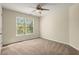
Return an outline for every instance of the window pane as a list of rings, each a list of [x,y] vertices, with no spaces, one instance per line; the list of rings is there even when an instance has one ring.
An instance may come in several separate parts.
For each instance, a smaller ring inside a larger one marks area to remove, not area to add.
[[[17,25],[16,24],[17,27],[17,34],[24,34],[24,20],[26,20],[22,17],[17,17],[17,21],[16,19]]]
[[[27,19],[25,20],[26,28],[26,33],[33,33],[33,20]]]

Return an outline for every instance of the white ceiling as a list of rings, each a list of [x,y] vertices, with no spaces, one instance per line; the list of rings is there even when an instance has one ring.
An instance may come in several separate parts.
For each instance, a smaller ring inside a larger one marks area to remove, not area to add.
[[[43,11],[41,15],[35,12],[32,11],[36,9],[34,8],[39,4],[37,3],[3,3],[1,4],[3,8],[12,9],[10,10],[18,11],[23,13],[30,14],[38,16],[43,16],[50,12],[50,11],[54,10],[54,7],[59,6],[64,6],[62,5],[69,6],[72,4],[66,4],[62,3],[64,4],[58,3],[44,3],[42,7],[44,8],[51,9],[48,11]]]

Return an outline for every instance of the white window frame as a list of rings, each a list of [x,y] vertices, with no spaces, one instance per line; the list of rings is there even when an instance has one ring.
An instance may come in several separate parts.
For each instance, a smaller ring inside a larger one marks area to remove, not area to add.
[[[32,33],[22,34],[17,34],[17,18],[23,18],[25,17],[16,17],[16,36],[20,36],[31,35],[34,33],[34,18],[32,19],[33,21],[33,32]],[[24,18],[26,19],[26,17]]]

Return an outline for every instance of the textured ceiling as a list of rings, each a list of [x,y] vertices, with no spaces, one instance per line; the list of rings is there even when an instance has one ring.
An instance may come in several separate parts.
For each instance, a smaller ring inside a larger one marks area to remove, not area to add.
[[[38,16],[40,16],[40,14],[36,12],[33,12],[34,9],[35,11],[35,7],[39,4],[37,3],[3,3],[1,4],[3,8],[12,9],[10,10],[18,11],[23,13],[30,14]],[[41,7],[46,8],[51,10],[49,11],[43,11],[41,15],[42,16],[43,16],[50,12],[51,11],[53,11],[55,7],[60,6],[69,6],[73,4],[66,4],[62,3],[64,4],[58,3],[45,3],[41,5],[43,6]]]

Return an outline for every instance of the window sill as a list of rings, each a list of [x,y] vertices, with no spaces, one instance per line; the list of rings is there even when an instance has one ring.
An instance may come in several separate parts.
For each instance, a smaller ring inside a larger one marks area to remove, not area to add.
[[[34,33],[31,33],[27,34],[16,34],[16,36],[21,36],[32,35]]]

